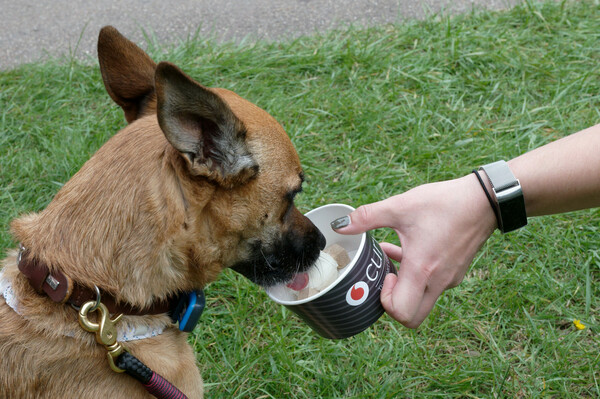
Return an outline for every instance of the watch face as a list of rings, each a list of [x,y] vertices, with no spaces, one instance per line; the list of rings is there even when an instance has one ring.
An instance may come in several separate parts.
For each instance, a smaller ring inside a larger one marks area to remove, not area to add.
[[[527,224],[527,220],[523,196],[520,185],[519,185],[503,191],[498,198],[502,227],[501,225],[501,231],[504,233],[515,230]]]

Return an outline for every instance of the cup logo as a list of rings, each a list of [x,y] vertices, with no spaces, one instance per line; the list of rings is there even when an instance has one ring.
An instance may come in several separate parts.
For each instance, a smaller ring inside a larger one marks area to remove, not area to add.
[[[358,306],[365,302],[368,296],[369,292],[369,287],[364,281],[360,281],[356,283],[347,291],[346,298],[347,303],[352,306]]]

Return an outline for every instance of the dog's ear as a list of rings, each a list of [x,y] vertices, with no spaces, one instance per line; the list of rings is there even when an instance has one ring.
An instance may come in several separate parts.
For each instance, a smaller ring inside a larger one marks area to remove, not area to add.
[[[101,73],[106,90],[113,100],[123,109],[126,120],[130,123],[143,116],[155,113],[156,109],[156,99],[154,87],[154,79],[156,64],[146,53],[135,44],[120,34],[118,30],[111,26],[107,26],[101,29],[98,40],[98,54]]]
[[[177,67],[171,63],[161,62],[156,69],[155,84],[158,102],[157,113],[159,124],[167,139],[186,159],[191,173],[200,176],[204,176],[226,187],[231,187],[246,182],[258,173],[258,164],[252,156],[246,144],[246,130],[244,124],[238,119],[225,101],[213,91],[195,82]]]

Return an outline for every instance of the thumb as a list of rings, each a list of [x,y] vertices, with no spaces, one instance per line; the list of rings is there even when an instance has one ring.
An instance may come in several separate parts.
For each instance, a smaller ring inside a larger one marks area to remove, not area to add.
[[[389,227],[390,215],[386,200],[381,201],[361,206],[347,216],[339,218],[331,222],[331,226],[333,230],[341,234],[358,234],[370,230],[383,227]]]

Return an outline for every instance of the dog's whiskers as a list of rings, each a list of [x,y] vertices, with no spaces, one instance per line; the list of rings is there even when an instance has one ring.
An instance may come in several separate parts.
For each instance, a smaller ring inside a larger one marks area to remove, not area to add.
[[[275,270],[275,267],[273,267],[267,258],[264,254],[261,248],[260,251],[260,252],[267,265],[271,270]]]

